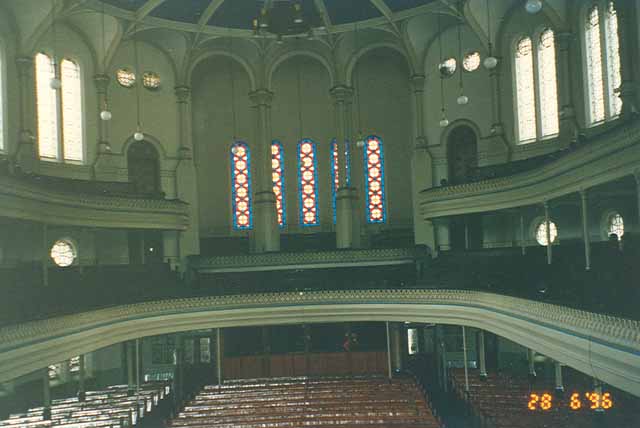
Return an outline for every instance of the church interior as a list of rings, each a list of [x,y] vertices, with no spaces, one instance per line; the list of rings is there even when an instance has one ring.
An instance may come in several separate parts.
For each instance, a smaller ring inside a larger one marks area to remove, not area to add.
[[[640,426],[640,119],[640,0],[0,0],[0,428],[206,428],[575,428],[628,428]]]

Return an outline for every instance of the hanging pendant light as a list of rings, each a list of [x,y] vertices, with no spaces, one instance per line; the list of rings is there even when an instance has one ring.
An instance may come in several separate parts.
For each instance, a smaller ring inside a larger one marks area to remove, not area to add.
[[[103,62],[103,74],[106,74],[106,45],[105,41],[106,37],[105,26],[105,7],[103,1],[102,6],[102,40]],[[100,114],[100,119],[103,121],[110,121],[112,118],[112,114],[108,106],[108,101],[105,87],[105,97]]]
[[[468,96],[464,95],[463,71],[464,67],[460,66],[462,67],[458,67],[459,71],[459,88],[460,94],[456,100],[458,105],[464,105],[468,104],[469,100]],[[459,59],[461,63],[463,62],[462,33],[462,23],[459,23],[457,31],[458,42],[459,54]]]
[[[145,137],[143,132],[142,132],[140,124],[138,124],[136,130],[136,131],[133,136],[135,141],[143,141]]]
[[[361,94],[360,89],[360,78],[359,69],[356,61],[354,71],[355,75],[357,109],[358,121],[358,133],[356,137],[356,147],[360,149],[364,148],[365,144],[365,139],[364,135],[362,131],[361,108],[361,102],[360,98]],[[356,21],[355,26],[355,36],[356,54],[360,48],[359,43],[359,33],[358,24]]]
[[[439,73],[440,79],[441,110],[441,118],[439,122],[439,126],[443,128],[447,127],[449,125],[449,121],[446,116],[445,106],[444,87],[444,77],[443,73]],[[444,63],[443,57],[442,38],[443,37],[441,21],[441,16],[442,15],[438,14],[438,38],[439,56],[439,60],[438,67]]]
[[[489,0],[486,0],[487,20],[488,42],[488,56],[484,59],[483,64],[484,67],[489,70],[494,69],[498,63],[498,59],[492,55],[492,45],[491,38],[492,40],[491,25],[491,17],[490,13]]]
[[[61,79],[59,77],[56,55],[57,53],[57,43],[56,20],[57,22],[56,13],[56,4],[55,0],[51,0],[52,12],[51,11],[52,18],[52,29],[53,47],[52,64],[54,76],[50,80],[49,85],[51,89],[56,90],[61,89],[62,85]]]
[[[144,140],[145,136],[142,131],[141,120],[141,97],[140,93],[141,81],[143,79],[135,79],[136,91],[136,106],[137,124],[136,131],[133,135],[135,141],[140,141]],[[137,39],[138,35],[137,28],[137,22],[134,27],[134,37],[133,41],[134,45],[134,56],[136,71],[136,75],[141,76],[142,75],[140,65]]]
[[[525,10],[530,14],[536,14],[540,12],[543,6],[542,1],[540,0],[527,0],[525,4]]]
[[[231,150],[234,155],[237,155],[239,151],[239,147],[236,144],[237,140],[237,121],[236,108],[235,85],[235,75],[232,62],[233,54],[233,39],[230,28],[229,31],[229,52],[230,56],[229,61],[229,74],[231,93],[232,126],[232,142],[231,140],[232,149]]]

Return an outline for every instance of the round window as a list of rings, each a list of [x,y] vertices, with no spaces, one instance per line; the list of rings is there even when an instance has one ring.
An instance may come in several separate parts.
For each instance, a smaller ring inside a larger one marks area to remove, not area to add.
[[[136,81],[136,77],[135,73],[131,70],[124,68],[117,70],[116,75],[116,79],[120,85],[126,88],[130,88],[134,86]]]
[[[543,246],[548,246],[547,235],[547,225],[545,221],[542,221],[538,226],[536,230],[536,239],[539,244]],[[553,243],[557,237],[558,233],[557,227],[555,223],[549,220],[549,234],[550,242]]]
[[[143,75],[143,86],[148,89],[153,90],[157,90],[160,86],[160,81],[161,83],[160,77],[157,73],[153,72],[145,72]]]
[[[59,240],[55,242],[50,251],[51,258],[57,266],[62,267],[67,267],[72,265],[76,258],[76,252],[74,247],[69,241],[65,240]]]

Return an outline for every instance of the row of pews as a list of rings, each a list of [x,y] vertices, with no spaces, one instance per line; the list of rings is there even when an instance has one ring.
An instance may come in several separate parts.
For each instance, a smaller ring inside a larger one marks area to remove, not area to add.
[[[53,427],[76,428],[121,428],[134,426],[172,392],[169,384],[165,382],[149,382],[141,385],[140,390],[135,392],[131,395],[127,385],[115,385],[99,391],[87,391],[82,402],[77,397],[52,400],[50,410],[43,407],[36,407],[29,409],[26,413],[11,414],[8,419],[0,421],[0,428],[30,428]]]
[[[429,408],[423,394],[412,378],[389,379],[381,377],[334,377],[320,378],[294,377],[286,378],[258,379],[226,382],[219,386],[207,386],[188,402],[178,416],[169,421],[167,427],[174,428],[257,428],[311,427],[320,428],[339,426],[344,427],[373,428],[402,427],[441,428],[440,424]]]
[[[551,427],[574,428],[588,428],[593,427],[622,428],[637,426],[640,421],[640,400],[620,391],[612,392],[615,405],[606,411],[598,412],[589,408],[589,404],[583,397],[584,392],[593,390],[592,382],[588,377],[566,368],[565,373],[564,392],[554,390],[553,382],[537,379],[533,384],[525,377],[517,377],[504,374],[490,373],[484,380],[480,376],[478,370],[469,370],[469,393],[465,394],[465,379],[463,369],[450,369],[451,386],[461,400],[466,400],[475,414],[480,417],[483,426],[490,428],[546,428]],[[552,396],[551,406],[546,411],[542,409],[539,401],[532,400],[531,393],[541,396],[545,392]],[[573,411],[570,406],[572,394],[578,390],[582,408]],[[529,402],[533,408],[529,409]]]

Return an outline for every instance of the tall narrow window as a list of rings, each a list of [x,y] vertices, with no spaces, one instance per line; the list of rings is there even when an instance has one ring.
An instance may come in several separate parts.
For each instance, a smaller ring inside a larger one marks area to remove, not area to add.
[[[536,116],[533,62],[533,54],[532,41],[528,36],[519,41],[516,48],[515,61],[516,94],[517,106],[518,132],[518,138],[520,142],[535,140],[536,136]]]
[[[277,141],[273,141],[271,146],[272,160],[272,177],[273,189],[276,199],[276,204],[278,223],[280,227],[284,227],[286,223],[286,216],[284,192],[284,158],[283,147],[281,143]]]
[[[83,161],[83,140],[82,105],[80,69],[77,64],[67,59],[63,59],[60,65],[61,71],[62,93],[62,111],[64,160]]]
[[[316,143],[308,139],[303,139],[298,144],[298,169],[299,191],[300,219],[301,226],[315,226],[319,225],[318,203],[317,196],[317,172]]]
[[[37,126],[38,148],[39,156],[43,158],[55,159],[59,159],[58,146],[59,148],[58,123],[59,119],[58,112],[58,92],[50,87],[50,80],[55,77],[55,66],[51,57],[43,53],[38,53],[35,57],[35,70],[37,105]]]
[[[364,153],[365,176],[366,196],[366,218],[368,223],[386,223],[385,189],[384,162],[383,144],[381,138],[374,136],[369,136],[366,141]]]
[[[616,117],[620,114],[622,107],[622,101],[619,96],[619,90],[621,83],[618,25],[617,13],[613,1],[599,0],[586,13],[585,32],[586,68],[589,108],[589,119],[592,124]]]
[[[339,187],[339,159],[338,146],[336,140],[334,139],[331,144],[331,183],[332,201],[333,223],[336,224],[337,218],[337,191]]]
[[[233,227],[236,230],[247,230],[252,229],[251,185],[250,160],[250,153],[249,148],[245,142],[235,142],[231,148],[231,173],[232,193]]]
[[[559,131],[558,101],[555,41],[554,32],[550,29],[546,29],[541,33],[538,48],[538,78],[539,84],[540,114],[541,118],[540,122],[541,134],[543,138],[548,136],[557,134]]]

